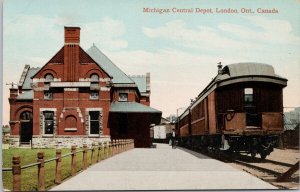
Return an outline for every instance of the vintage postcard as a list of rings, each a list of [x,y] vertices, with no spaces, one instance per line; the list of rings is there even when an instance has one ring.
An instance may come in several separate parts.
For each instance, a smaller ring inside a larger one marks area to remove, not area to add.
[[[3,190],[23,191],[104,190],[254,190],[299,189],[300,57],[300,0],[247,0],[243,1],[231,0],[171,0],[109,0],[5,0],[3,4],[3,28],[2,121],[2,176]]]

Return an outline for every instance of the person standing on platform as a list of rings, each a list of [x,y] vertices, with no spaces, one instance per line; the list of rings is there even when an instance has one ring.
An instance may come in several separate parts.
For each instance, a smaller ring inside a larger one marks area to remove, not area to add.
[[[172,138],[172,149],[175,149],[176,145],[176,136],[175,129],[172,129],[172,136],[171,134]]]

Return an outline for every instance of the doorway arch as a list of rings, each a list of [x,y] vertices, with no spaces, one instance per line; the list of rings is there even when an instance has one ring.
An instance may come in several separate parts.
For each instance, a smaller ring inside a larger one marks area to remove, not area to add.
[[[32,140],[33,130],[32,114],[33,113],[29,111],[25,111],[20,114],[20,143],[22,144],[28,143]]]

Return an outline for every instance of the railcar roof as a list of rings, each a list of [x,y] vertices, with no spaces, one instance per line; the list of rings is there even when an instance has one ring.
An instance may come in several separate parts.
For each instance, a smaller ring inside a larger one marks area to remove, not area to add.
[[[274,70],[273,66],[272,66],[268,64],[258,63],[249,62],[247,63],[237,63],[228,65],[223,68],[223,71],[226,71],[226,68],[228,68],[229,75],[230,77],[243,76],[252,75],[256,75],[273,76],[278,77],[280,76],[276,75]]]

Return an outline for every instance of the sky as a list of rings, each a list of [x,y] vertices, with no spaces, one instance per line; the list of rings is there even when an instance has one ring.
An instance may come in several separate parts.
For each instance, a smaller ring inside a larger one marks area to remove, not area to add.
[[[86,50],[94,44],[103,52],[122,70],[128,75],[144,75],[149,71],[151,75],[151,107],[163,111],[163,118],[181,111],[190,104],[190,99],[195,98],[217,74],[217,63],[222,62],[223,66],[234,63],[243,62],[256,62],[269,64],[273,66],[276,74],[288,79],[288,85],[284,90],[284,107],[300,107],[300,0],[189,0],[174,0],[170,1],[162,0],[52,0],[5,0],[3,6],[3,118],[3,124],[8,124],[9,118],[9,106],[8,99],[10,86],[5,84],[11,82],[18,83],[24,66],[28,64],[32,67],[41,67],[48,61],[63,47],[64,35],[64,26],[77,26],[81,28],[80,46]],[[221,13],[223,9],[236,11],[238,13]],[[274,10],[278,13],[261,13],[261,10]],[[153,12],[144,12],[144,8],[150,8]],[[189,10],[193,12],[176,12],[183,9]],[[206,9],[211,9],[210,13],[203,13]],[[250,13],[242,13],[243,11],[251,9]],[[161,14],[158,10],[164,10]]]

